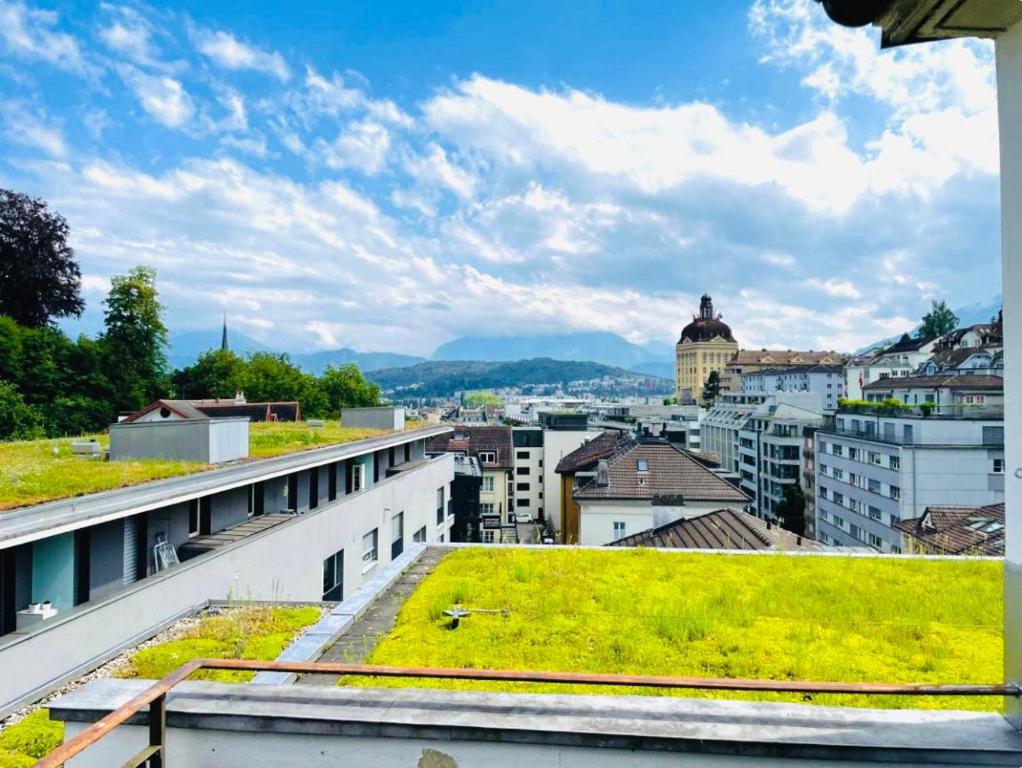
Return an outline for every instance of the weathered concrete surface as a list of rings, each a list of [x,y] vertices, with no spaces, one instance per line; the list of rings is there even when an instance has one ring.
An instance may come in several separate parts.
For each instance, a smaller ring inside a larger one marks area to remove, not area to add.
[[[440,755],[449,757],[457,765],[521,765],[650,766],[677,765],[666,753],[688,753],[685,765],[722,765],[775,764],[775,759],[802,759],[800,766],[848,764],[852,762],[963,765],[1022,765],[1022,736],[997,714],[947,711],[881,710],[658,697],[507,694],[417,689],[382,689],[311,686],[258,686],[195,682],[179,685],[170,696],[168,707],[170,763],[193,765],[332,765],[342,756],[372,755],[371,766],[409,766],[425,756],[427,765],[450,765]],[[142,690],[149,681],[99,679],[51,704],[51,718],[67,720],[69,735]],[[89,759],[72,765],[109,765],[128,756],[104,751],[141,741],[144,734],[138,719],[135,727],[123,726],[93,748]]]
[[[342,634],[317,657],[309,660],[329,662],[363,663],[382,638],[394,627],[397,614],[404,602],[418,587],[424,578],[430,574],[447,552],[433,547],[425,550],[382,594],[378,595],[370,607],[343,630]],[[335,675],[303,675],[296,681],[301,684],[324,685],[336,685],[339,678]]]

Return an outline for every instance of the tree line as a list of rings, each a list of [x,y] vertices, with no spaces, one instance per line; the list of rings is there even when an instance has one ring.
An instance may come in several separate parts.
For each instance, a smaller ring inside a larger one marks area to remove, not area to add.
[[[243,358],[227,350],[211,350],[185,369],[170,371],[167,360],[168,333],[153,268],[139,266],[113,278],[104,303],[104,329],[95,339],[84,334],[73,340],[55,325],[56,319],[80,316],[86,305],[81,293],[81,272],[68,238],[70,230],[65,220],[43,201],[0,188],[0,440],[83,434],[103,430],[121,413],[133,411],[158,398],[200,399],[233,397],[243,391],[249,401],[297,400],[305,416],[336,416],[343,407],[377,405],[380,399],[379,387],[366,381],[355,364],[327,368],[319,377],[302,371],[284,355],[257,353]]]

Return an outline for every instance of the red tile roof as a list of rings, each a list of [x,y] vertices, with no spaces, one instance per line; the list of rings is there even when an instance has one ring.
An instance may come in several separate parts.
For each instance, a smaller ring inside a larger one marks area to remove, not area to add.
[[[555,470],[558,473],[566,474],[593,467],[600,459],[607,459],[620,449],[634,445],[635,441],[633,437],[614,431],[606,431],[583,443],[580,447],[561,458]]]
[[[770,550],[796,551],[820,549],[818,543],[784,530],[775,525],[768,527],[766,522],[743,511],[728,508],[724,508],[692,518],[679,520],[611,542],[610,546],[700,549]]]
[[[926,508],[922,517],[903,520],[895,523],[893,527],[916,540],[922,548],[937,553],[969,555],[1004,556],[1005,541],[1004,537],[1005,507],[1003,503],[985,506],[931,506]]]

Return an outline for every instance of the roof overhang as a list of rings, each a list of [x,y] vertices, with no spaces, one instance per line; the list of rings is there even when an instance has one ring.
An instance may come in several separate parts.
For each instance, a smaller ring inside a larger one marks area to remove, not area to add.
[[[887,48],[915,43],[966,37],[995,38],[1022,20],[1022,4],[1016,0],[816,0],[822,3],[829,17],[837,23],[847,26],[861,26],[872,24],[882,29],[882,47]]]

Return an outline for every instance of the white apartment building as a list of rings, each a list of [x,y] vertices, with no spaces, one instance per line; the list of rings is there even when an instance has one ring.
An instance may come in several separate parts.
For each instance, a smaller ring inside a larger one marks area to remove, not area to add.
[[[813,393],[819,396],[822,409],[826,412],[834,412],[837,408],[839,399],[846,396],[846,391],[843,366],[839,365],[821,365],[791,366],[780,368],[765,369],[742,374],[742,391],[747,393],[762,394],[771,394],[775,392],[804,392]]]
[[[769,520],[777,519],[777,508],[781,501],[786,487],[800,482],[805,468],[805,459],[803,449],[803,432],[806,427],[821,427],[824,422],[823,414],[787,404],[780,404],[772,407],[768,414],[755,416],[749,421],[748,428],[739,433],[739,441],[741,487],[753,500],[753,507],[757,516]]]
[[[951,505],[980,506],[1004,501],[1004,424],[999,416],[922,416],[919,412],[903,415],[880,409],[838,413],[833,426],[819,430],[815,436],[816,536],[821,543],[846,546],[867,546],[878,551],[898,553],[904,549],[902,534],[891,526],[902,520],[921,516],[928,505]]]
[[[527,513],[535,520],[545,519],[544,486],[544,430],[538,427],[512,427],[513,457],[513,469],[511,481],[514,485],[514,503],[516,515]]]

